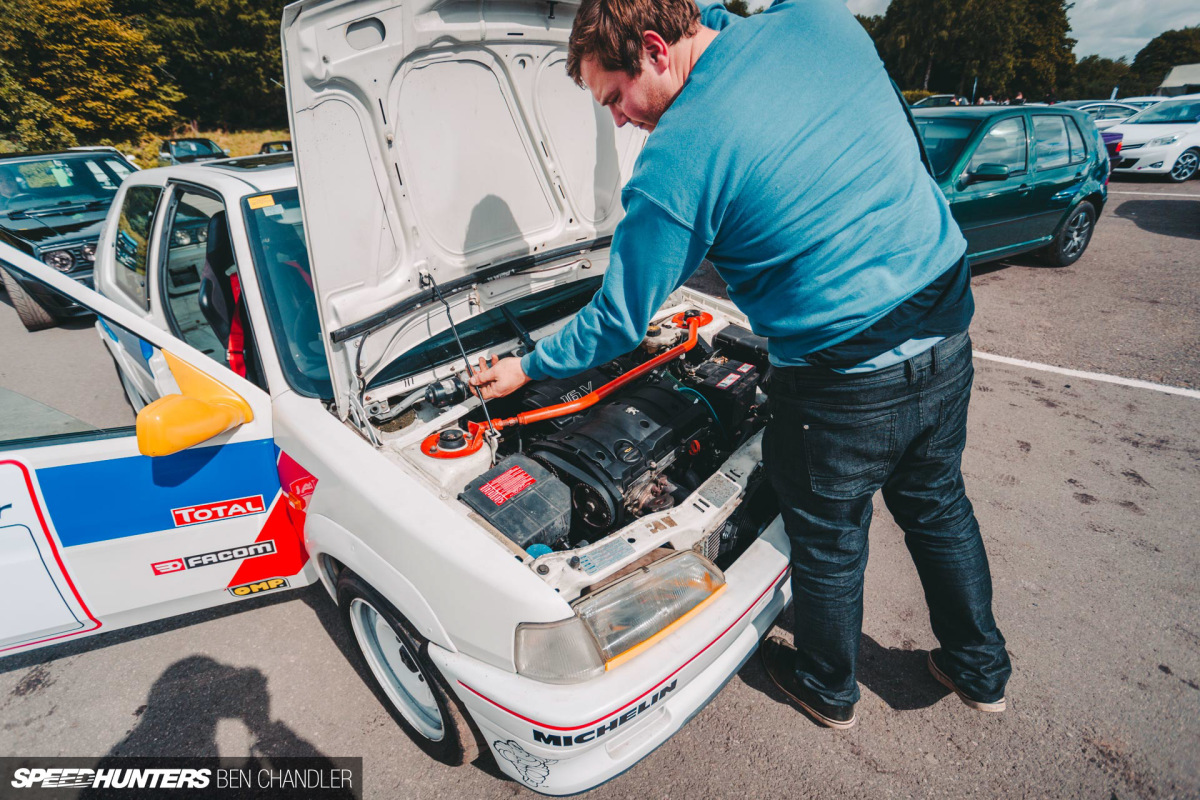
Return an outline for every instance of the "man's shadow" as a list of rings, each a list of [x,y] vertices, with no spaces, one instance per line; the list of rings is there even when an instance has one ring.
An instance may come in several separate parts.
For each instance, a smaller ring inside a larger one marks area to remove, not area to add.
[[[267,678],[258,669],[230,667],[205,656],[189,656],[169,666],[151,687],[146,703],[133,712],[139,722],[101,759],[96,769],[123,767],[122,759],[129,757],[212,758],[221,756],[216,740],[218,722],[225,719],[240,720],[250,732],[253,740],[244,766],[248,768],[266,767],[272,759],[285,758],[316,759],[304,766],[326,771],[340,766],[292,730],[286,723],[271,718]],[[225,754],[226,758],[238,759],[243,754]],[[80,797],[94,796],[86,789]],[[344,797],[355,797],[352,791],[346,791]]]
[[[935,680],[929,672],[926,663],[928,651],[883,647],[867,634],[862,634],[856,678],[859,683],[881,698],[888,706],[898,711],[907,711],[930,707],[948,695],[949,691]],[[739,672],[739,676],[746,684],[782,704],[791,704],[790,699],[777,687],[763,668],[761,658],[756,653]],[[779,624],[790,631],[792,622],[781,617]]]

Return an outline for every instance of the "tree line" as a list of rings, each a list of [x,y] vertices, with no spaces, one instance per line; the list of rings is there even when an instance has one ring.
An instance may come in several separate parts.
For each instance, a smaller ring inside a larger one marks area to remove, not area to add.
[[[165,134],[186,124],[232,130],[288,127],[280,48],[280,21],[286,0],[0,0],[0,150],[52,149],[83,144],[134,143],[152,134]]]
[[[187,125],[233,130],[287,128],[279,26],[285,0],[0,0],[0,150],[49,149],[85,144],[131,143]],[[892,0],[885,14],[858,18],[874,41],[884,63],[902,88],[962,94],[1013,96],[1020,90],[1029,100],[1107,97],[1115,85],[1123,96],[1151,93],[1174,64],[1200,62],[1200,26],[1169,31],[1149,42],[1130,63],[1091,55],[1076,61],[1067,14],[1068,0]],[[752,13],[746,0],[726,0],[729,10],[745,15]]]
[[[1200,26],[1168,31],[1149,42],[1129,64],[1124,58],[1112,59],[1091,55],[1076,61],[1067,13],[1072,4],[1066,0],[892,0],[884,15],[857,18],[871,36],[886,67],[902,88],[966,95],[1010,97],[1021,91],[1028,100],[1104,99],[1118,86],[1121,97],[1151,94],[1173,65],[1200,62]]]

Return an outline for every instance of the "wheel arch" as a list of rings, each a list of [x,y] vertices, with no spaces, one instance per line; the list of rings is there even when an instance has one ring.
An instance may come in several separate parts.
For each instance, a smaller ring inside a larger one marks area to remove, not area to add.
[[[310,555],[316,562],[322,584],[337,602],[336,582],[342,570],[350,569],[395,607],[414,628],[429,641],[452,652],[457,650],[444,627],[431,607],[417,588],[403,575],[339,524],[325,516],[310,514],[305,523],[305,543]]]

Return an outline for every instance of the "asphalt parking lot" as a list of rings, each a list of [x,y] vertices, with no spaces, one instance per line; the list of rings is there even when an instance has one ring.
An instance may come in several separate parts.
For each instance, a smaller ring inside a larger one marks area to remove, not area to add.
[[[917,578],[899,532],[880,502],[876,509],[867,579],[858,726],[842,733],[818,728],[787,706],[754,658],[682,732],[625,774],[588,795],[596,797],[975,797],[1195,798],[1200,793],[1200,568],[1196,515],[1200,468],[1200,271],[1200,180],[1177,185],[1117,179],[1089,250],[1073,268],[1053,269],[1026,258],[975,268],[976,381],[964,471],[991,557],[997,615],[1015,665],[1006,714],[986,715],[967,709],[929,677],[923,661],[934,644]],[[135,628],[0,661],[0,755],[292,755],[363,756],[367,798],[533,797],[485,762],[452,770],[428,760],[398,729],[346,659],[351,647],[322,588]],[[0,386],[59,397],[53,377],[78,368],[40,364],[41,343],[73,335],[81,365],[97,338],[90,326],[26,335],[0,294]],[[1102,373],[1110,381],[1054,371],[1054,367]],[[82,406],[117,402],[96,396],[70,399]],[[1138,384],[1144,380],[1186,390],[1173,394]],[[987,354],[1034,363],[997,362]]]

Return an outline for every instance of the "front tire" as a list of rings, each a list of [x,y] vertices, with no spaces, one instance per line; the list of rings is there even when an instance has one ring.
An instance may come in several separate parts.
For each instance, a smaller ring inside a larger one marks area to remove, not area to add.
[[[439,762],[454,766],[472,762],[482,753],[483,743],[465,709],[428,656],[429,645],[389,602],[351,571],[344,570],[337,583],[337,597],[343,623],[358,647],[359,652],[372,676],[372,689],[400,726],[421,750]]]
[[[1094,206],[1090,202],[1084,201],[1077,205],[1070,214],[1052,243],[1045,249],[1044,254],[1048,263],[1056,267],[1065,267],[1075,263],[1083,254],[1090,242],[1097,217]]]
[[[21,322],[28,331],[32,332],[53,326],[56,322],[55,317],[27,292],[15,278],[5,270],[0,269],[0,279]]]
[[[1192,148],[1180,154],[1171,170],[1167,176],[1169,181],[1176,183],[1181,183],[1193,177],[1200,168],[1200,149]]]

